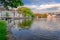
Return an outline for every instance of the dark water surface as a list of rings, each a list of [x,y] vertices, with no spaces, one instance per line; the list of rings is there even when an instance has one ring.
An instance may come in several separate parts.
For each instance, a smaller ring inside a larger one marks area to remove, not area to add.
[[[18,39],[16,40],[60,40],[60,18],[42,18],[38,19],[33,19],[35,20],[29,19],[24,19],[16,20],[12,20],[11,23],[9,23],[11,26],[11,28],[10,28],[13,35],[14,36]]]

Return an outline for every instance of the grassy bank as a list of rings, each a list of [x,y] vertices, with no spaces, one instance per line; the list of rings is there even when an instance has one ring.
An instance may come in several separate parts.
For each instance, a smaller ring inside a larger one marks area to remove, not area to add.
[[[0,19],[0,40],[6,40],[6,34],[7,36],[6,27],[6,21],[1,21]]]

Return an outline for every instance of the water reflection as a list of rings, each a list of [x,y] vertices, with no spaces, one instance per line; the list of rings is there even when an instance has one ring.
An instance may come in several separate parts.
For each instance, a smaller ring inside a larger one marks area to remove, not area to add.
[[[13,21],[12,20],[11,25],[14,25],[11,27],[11,31],[14,36],[19,40],[60,40],[60,18],[49,18],[51,19],[47,18],[41,18],[36,20],[34,19],[35,20],[29,19],[25,19],[15,20],[15,26]],[[23,29],[24,29],[24,30],[23,31]]]
[[[30,28],[33,21],[33,19],[25,19],[22,21],[18,22],[18,27],[22,28],[23,29],[29,29]]]

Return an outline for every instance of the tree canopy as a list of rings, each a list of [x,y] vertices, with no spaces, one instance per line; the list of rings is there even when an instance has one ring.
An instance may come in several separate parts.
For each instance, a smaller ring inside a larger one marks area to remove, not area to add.
[[[33,13],[30,8],[24,7],[20,7],[22,8],[18,8],[18,13],[20,14],[21,13],[25,16],[32,16],[33,14]]]
[[[0,3],[7,9],[9,8],[7,7],[17,8],[19,6],[23,6],[24,5],[22,1],[23,0],[0,0]]]

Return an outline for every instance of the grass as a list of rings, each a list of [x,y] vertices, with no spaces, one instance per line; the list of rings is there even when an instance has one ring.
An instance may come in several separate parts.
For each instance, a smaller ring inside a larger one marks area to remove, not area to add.
[[[6,34],[7,36],[6,27],[6,21],[4,21],[0,20],[0,40],[6,40]]]

